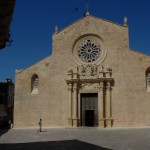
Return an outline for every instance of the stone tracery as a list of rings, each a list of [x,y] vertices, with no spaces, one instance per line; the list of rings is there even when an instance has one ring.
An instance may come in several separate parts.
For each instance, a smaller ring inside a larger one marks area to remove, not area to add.
[[[100,44],[99,46],[98,42],[93,39],[87,39],[82,42],[80,44],[77,51],[79,58],[84,62],[88,63],[96,61],[99,57],[101,53]]]

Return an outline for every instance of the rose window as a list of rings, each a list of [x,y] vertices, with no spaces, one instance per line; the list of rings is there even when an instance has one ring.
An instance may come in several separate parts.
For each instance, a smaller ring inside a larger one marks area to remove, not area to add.
[[[94,40],[85,40],[79,45],[78,49],[77,54],[81,60],[87,63],[93,62],[97,60],[99,58],[101,51],[100,49],[100,45]]]

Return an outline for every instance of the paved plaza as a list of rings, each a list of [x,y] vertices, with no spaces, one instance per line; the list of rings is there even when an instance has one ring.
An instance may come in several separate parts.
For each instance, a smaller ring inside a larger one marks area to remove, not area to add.
[[[88,128],[51,128],[47,129],[43,129],[43,132],[39,133],[36,129],[18,129],[4,130],[0,130],[0,150],[150,150],[150,128],[122,128],[110,129]]]

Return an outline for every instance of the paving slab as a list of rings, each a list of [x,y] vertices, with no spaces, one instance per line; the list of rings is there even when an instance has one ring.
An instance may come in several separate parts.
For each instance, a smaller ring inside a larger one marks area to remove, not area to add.
[[[18,129],[4,130],[0,130],[0,150],[11,150],[18,149],[27,150],[25,149],[32,150],[58,150],[77,150],[75,149],[82,150],[150,150],[150,128],[118,128],[108,129],[90,128],[86,128],[82,127],[84,128],[44,128],[42,132],[37,132],[37,129]]]

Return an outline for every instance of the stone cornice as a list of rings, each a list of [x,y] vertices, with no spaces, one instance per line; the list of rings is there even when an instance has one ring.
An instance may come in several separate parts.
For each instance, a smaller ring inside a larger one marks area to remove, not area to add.
[[[106,81],[109,81],[110,83],[114,81],[114,79],[112,78],[107,78],[103,77],[105,78],[90,79],[78,79],[80,78],[76,79],[70,79],[66,80],[67,84],[69,84],[72,83],[70,84],[75,83],[98,83]]]

